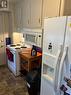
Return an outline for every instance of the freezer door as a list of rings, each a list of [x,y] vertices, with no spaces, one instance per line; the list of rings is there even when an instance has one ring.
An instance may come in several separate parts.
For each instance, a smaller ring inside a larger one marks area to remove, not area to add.
[[[51,42],[52,48],[52,54],[55,55],[56,55],[58,50],[61,44],[62,45],[63,45],[64,39],[65,28],[66,26],[66,21],[67,17],[65,16],[61,17],[57,17],[49,18],[44,20],[44,28],[43,41],[43,52],[47,52],[50,53],[49,50],[49,46]]]
[[[71,79],[70,78],[70,64],[68,60],[68,47],[65,47],[64,50],[63,55],[61,59],[59,70],[58,79],[58,84],[57,91],[59,94],[60,95],[64,95],[59,93],[63,93],[63,92],[62,88],[60,91],[60,88],[63,84],[67,89],[68,90],[71,88],[67,87],[67,82],[66,84],[65,78]]]
[[[59,69],[60,63],[59,65],[60,60],[62,56],[62,52],[60,55],[60,56],[57,57],[58,53],[58,52],[60,49],[60,45],[62,45],[62,48],[60,52],[63,50],[64,38],[66,27],[67,17],[65,16],[62,17],[57,17],[49,18],[44,20],[44,27],[43,42],[43,54],[47,55],[48,55],[47,58],[47,62],[44,58],[44,55],[43,56],[42,63],[43,61],[42,66],[42,77],[44,77],[44,81],[42,78],[41,83],[41,95],[47,95],[45,94],[50,95],[55,95],[53,94],[59,95],[57,94],[56,93],[58,81],[58,75]],[[49,79],[52,79],[52,75],[54,76],[53,79],[54,77],[53,81],[54,82],[52,82],[50,83],[51,80],[47,79],[50,77],[48,77],[48,73],[50,73],[49,76],[51,73],[51,78]],[[53,57],[54,61],[50,59],[52,59]],[[43,85],[46,84],[45,86]],[[51,90],[48,89],[50,88]],[[55,61],[56,59],[56,63]],[[59,61],[57,61],[58,59]],[[51,65],[52,63],[52,67]],[[52,84],[53,83],[53,87]]]
[[[52,87],[51,85],[48,80],[47,80],[42,77],[41,80],[42,84],[41,85],[41,91],[40,95],[56,95],[54,91],[53,85]]]

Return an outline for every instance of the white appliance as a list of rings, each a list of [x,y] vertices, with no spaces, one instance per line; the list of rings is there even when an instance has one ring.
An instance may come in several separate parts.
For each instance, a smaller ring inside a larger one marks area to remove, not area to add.
[[[71,95],[71,89],[69,86],[68,88],[64,80],[64,77],[66,77],[70,79],[70,65],[71,61],[70,60],[71,50],[70,46],[71,42],[70,38],[71,34],[71,16],[65,17],[67,16],[62,16],[64,17],[60,17],[46,18],[44,21],[44,28],[43,43],[43,50],[42,65],[41,83],[41,94],[39,95],[64,95],[64,92],[61,91],[60,88],[63,83],[68,89],[67,92],[68,93]]]
[[[10,54],[11,52],[13,56],[11,57],[13,57],[13,61],[11,61],[7,56],[8,63],[8,67],[12,72],[15,76],[21,75],[20,74],[20,61],[19,52],[24,51],[22,50],[28,47],[29,48],[31,46],[24,45],[26,46],[22,46],[19,44],[15,45],[17,44],[14,45],[14,44],[10,45],[7,45],[7,47],[10,51]]]
[[[24,39],[26,44],[33,45],[35,45],[39,47],[42,47],[42,29],[24,29],[23,32],[24,30],[23,35]]]

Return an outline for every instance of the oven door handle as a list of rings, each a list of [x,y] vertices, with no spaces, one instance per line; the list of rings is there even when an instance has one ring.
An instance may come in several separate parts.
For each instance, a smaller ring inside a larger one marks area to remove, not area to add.
[[[15,52],[11,50],[9,51],[13,54],[15,54]]]

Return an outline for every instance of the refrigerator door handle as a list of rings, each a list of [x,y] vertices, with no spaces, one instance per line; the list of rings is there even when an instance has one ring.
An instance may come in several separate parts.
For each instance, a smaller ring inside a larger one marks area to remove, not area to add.
[[[68,49],[68,47],[66,47],[64,51],[61,59],[59,72],[58,85],[57,89],[59,92],[60,86],[61,79],[62,73],[62,71],[64,64],[65,59],[67,55]]]
[[[58,80],[59,68],[61,59],[63,47],[64,46],[60,45],[60,49],[58,51],[56,60],[56,64],[55,75],[54,81],[54,85],[55,93],[57,90],[58,84],[57,86],[58,82]]]

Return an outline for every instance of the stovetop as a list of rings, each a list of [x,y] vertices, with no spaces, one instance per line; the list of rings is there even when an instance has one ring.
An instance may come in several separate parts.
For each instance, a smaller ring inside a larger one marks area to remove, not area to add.
[[[16,49],[25,48],[27,48],[27,46],[24,46],[20,44],[11,44],[10,47],[12,47]]]
[[[19,47],[15,47],[15,49],[26,48],[28,48],[26,46],[23,46]]]
[[[7,47],[11,50],[16,51],[20,51],[26,48],[30,48],[30,46],[26,44],[25,45],[17,44],[10,44],[12,45],[7,45]]]

